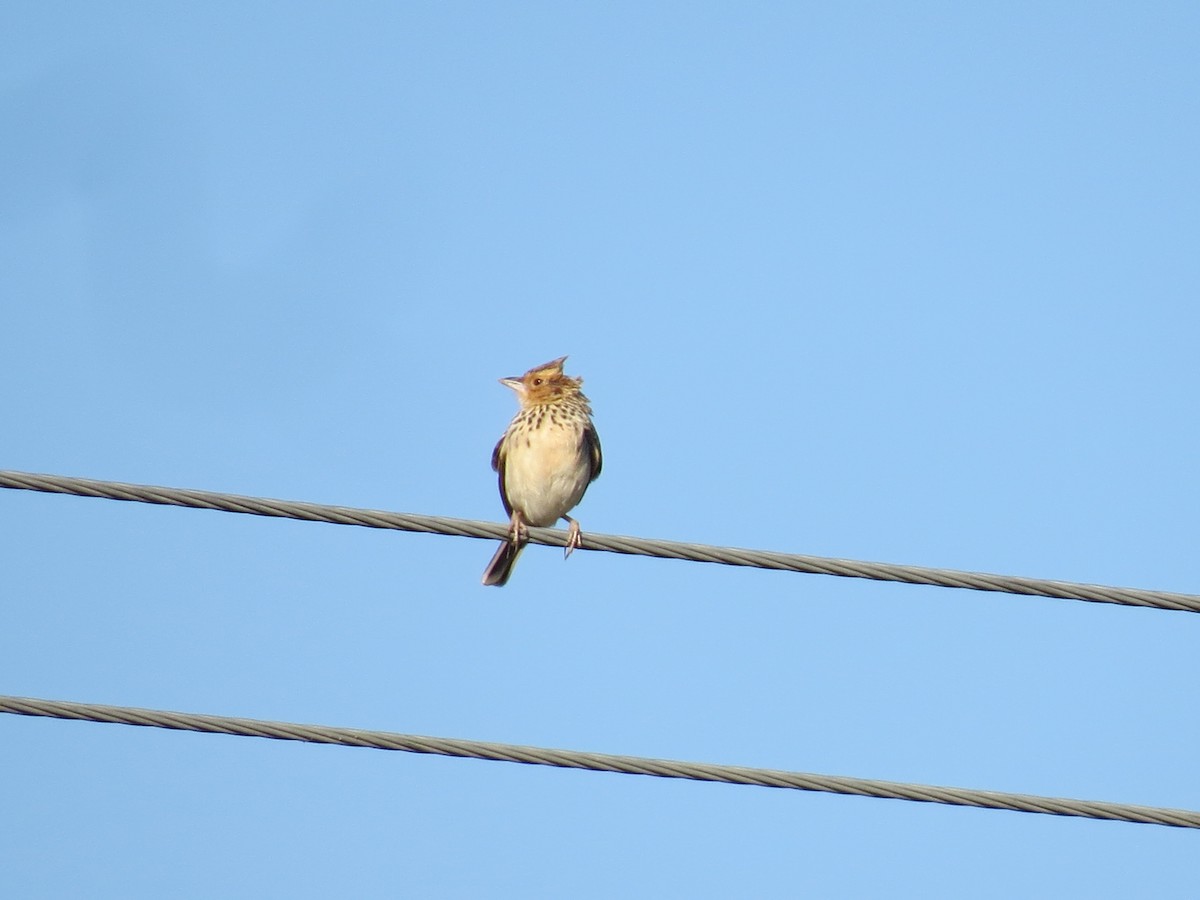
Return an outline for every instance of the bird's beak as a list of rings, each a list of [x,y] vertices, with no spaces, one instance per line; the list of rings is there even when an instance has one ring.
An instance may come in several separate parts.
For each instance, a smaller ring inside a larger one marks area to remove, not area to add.
[[[499,383],[515,391],[519,391],[523,387],[523,383],[521,377],[508,377],[499,379]]]

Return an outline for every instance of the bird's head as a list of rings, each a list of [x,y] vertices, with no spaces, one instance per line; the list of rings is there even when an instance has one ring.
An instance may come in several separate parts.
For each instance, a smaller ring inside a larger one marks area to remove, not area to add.
[[[563,364],[567,357],[564,356],[531,369],[522,376],[505,378],[500,379],[500,383],[514,390],[523,406],[551,403],[580,393],[583,378],[574,378],[563,373]]]

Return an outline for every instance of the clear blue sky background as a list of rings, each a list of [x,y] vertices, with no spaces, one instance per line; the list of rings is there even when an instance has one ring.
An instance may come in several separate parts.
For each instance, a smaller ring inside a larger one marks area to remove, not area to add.
[[[493,520],[503,518],[488,455],[516,405],[496,380],[562,354],[587,383],[607,460],[578,514],[585,530],[1196,592],[1196,358],[1200,277],[1200,13],[1194,3],[500,4],[8,3],[0,11],[0,376],[5,386],[1,467]],[[1200,616],[836,579],[532,548],[502,592],[478,585],[491,543],[0,491],[0,692],[1198,809]],[[1197,835],[1173,829],[0,716],[0,892],[12,897],[415,896],[433,897],[1010,896],[1195,896]]]

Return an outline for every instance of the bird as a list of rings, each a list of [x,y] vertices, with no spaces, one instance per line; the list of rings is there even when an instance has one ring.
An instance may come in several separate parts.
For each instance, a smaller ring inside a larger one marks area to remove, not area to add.
[[[591,418],[590,402],[580,389],[584,379],[563,374],[565,356],[532,368],[520,377],[500,378],[500,383],[514,391],[521,407],[494,448],[490,465],[498,475],[500,498],[510,519],[510,533],[497,550],[484,573],[482,583],[489,586],[502,586],[508,582],[514,564],[528,542],[527,527],[552,527],[560,518],[570,524],[564,559],[582,544],[579,523],[567,514],[579,503],[591,482],[600,475],[602,464],[601,444]]]

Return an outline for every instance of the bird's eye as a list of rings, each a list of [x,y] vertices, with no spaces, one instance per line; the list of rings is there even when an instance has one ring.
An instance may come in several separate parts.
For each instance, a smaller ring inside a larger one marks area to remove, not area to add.
[[[534,386],[539,386],[543,384],[543,379],[541,378],[536,378],[532,381]]]

